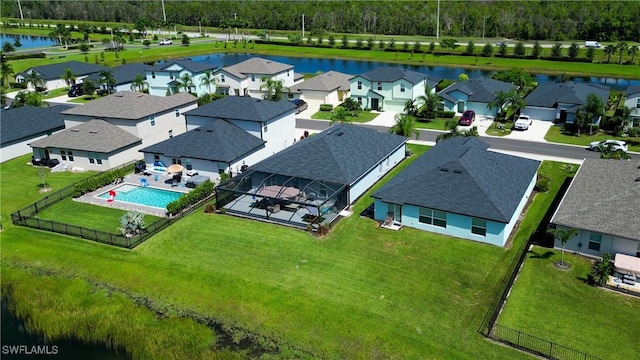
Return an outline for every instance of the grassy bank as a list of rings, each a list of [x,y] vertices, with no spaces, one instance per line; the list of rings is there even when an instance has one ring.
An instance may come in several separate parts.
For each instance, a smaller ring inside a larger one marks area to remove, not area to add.
[[[188,312],[263,336],[277,343],[325,358],[388,358],[400,355],[407,358],[451,358],[462,359],[495,358],[526,359],[527,355],[486,341],[476,331],[500,282],[513,258],[515,251],[405,228],[397,232],[379,229],[374,222],[356,215],[373,201],[366,195],[353,209],[354,215],[341,221],[328,236],[320,240],[303,231],[224,215],[209,215],[199,211],[184,218],[131,252],[74,238],[10,226],[3,231],[2,266],[24,267],[36,271],[54,272],[66,277],[82,279],[150,299],[158,307],[181,313]],[[536,196],[514,241],[520,245],[537,226],[564,177],[568,175],[558,163],[544,163],[542,171],[549,174],[553,180],[551,193]],[[2,180],[2,192],[30,179],[14,178]],[[412,146],[418,154],[427,148]],[[119,313],[110,313],[116,320]],[[409,163],[405,162],[394,174]]]
[[[640,311],[640,301],[635,298],[587,285],[586,278],[591,269],[592,260],[570,254],[565,254],[565,261],[571,264],[570,271],[560,271],[553,267],[552,262],[561,260],[559,251],[536,247],[529,254],[507,301],[498,323],[590,354],[605,359],[637,359],[638,353],[636,345],[640,319],[637,315]]]
[[[591,142],[613,139],[620,140],[628,142],[628,147],[630,151],[640,152],[640,141],[640,137],[633,138],[633,137],[612,136],[602,131],[596,131],[591,135],[587,132],[583,132],[579,137],[576,133],[565,131],[563,126],[551,126],[545,136],[545,140],[552,142],[585,146],[583,147],[588,147]]]

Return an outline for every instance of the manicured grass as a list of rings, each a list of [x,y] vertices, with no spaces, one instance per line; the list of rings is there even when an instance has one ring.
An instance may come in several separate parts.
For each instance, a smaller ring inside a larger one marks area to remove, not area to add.
[[[120,225],[120,219],[126,212],[125,210],[99,206],[75,201],[71,198],[67,198],[37,214],[38,218],[70,224],[107,232],[118,233],[118,228]],[[147,225],[159,219],[158,217],[150,215],[144,215],[144,220]]]
[[[564,260],[572,265],[570,271],[560,271],[553,267],[552,262],[560,260],[560,252],[535,246],[529,254],[507,301],[498,323],[565,346],[605,359],[633,359],[638,357],[637,339],[640,326],[640,300],[635,298],[590,286],[585,281],[591,268],[591,260],[580,256],[565,253]]]
[[[446,127],[446,121],[450,120],[451,119],[441,118],[437,118],[429,121],[416,121],[415,124],[416,128],[422,129],[441,130],[447,130]]]
[[[550,128],[545,136],[545,140],[552,142],[577,145],[588,147],[591,142],[612,139],[622,140],[627,142],[629,150],[632,151],[640,152],[640,137],[633,138],[631,137],[618,137],[607,134],[604,131],[600,130],[591,135],[587,132],[583,132],[579,137],[576,133],[565,131],[563,126],[556,125],[551,127]]]
[[[303,231],[225,215],[209,215],[199,211],[187,216],[132,251],[128,251],[78,239],[11,226],[3,232],[2,264],[58,272],[63,276],[76,277],[149,298],[156,305],[209,317],[267,337],[276,342],[326,358],[371,358],[372,354],[381,357],[478,359],[483,358],[527,359],[528,355],[485,341],[477,330],[502,277],[515,255],[515,248],[510,250],[406,228],[397,232],[380,229],[375,222],[357,215],[373,201],[366,195],[353,207],[354,215],[341,221],[328,236],[318,239]],[[537,226],[564,177],[570,175],[557,163],[544,163],[542,170],[553,178],[551,193],[537,195],[514,242],[521,245]],[[412,149],[419,154],[427,148],[412,145]],[[408,161],[393,171],[395,175]]]
[[[514,124],[510,122],[509,123],[505,123],[496,121],[493,121],[489,128],[488,128],[486,132],[488,135],[499,136],[505,136],[511,134],[512,130]]]
[[[61,96],[67,94],[69,89],[70,88],[66,87],[64,88],[56,89],[48,91],[47,94],[42,96],[42,99],[48,99]]]
[[[84,104],[91,101],[99,98],[99,96],[95,95],[91,96],[81,96],[68,101],[69,102],[73,103]]]
[[[25,155],[15,159],[1,163],[0,166],[0,180],[1,202],[0,207],[2,223],[5,228],[10,221],[10,213],[30,204],[47,195],[48,194],[39,192],[42,185],[41,179],[39,178],[37,168],[27,164],[31,159],[31,155]],[[67,171],[52,173],[48,169],[45,181],[51,189],[50,193],[59,190],[72,183],[95,173],[96,172],[90,171],[79,173],[69,172]]]
[[[379,114],[374,112],[366,111],[360,111],[357,116],[347,116],[347,120],[353,123],[365,123],[370,121],[376,118]],[[312,115],[311,116],[312,119],[321,120],[331,120],[332,112],[328,111],[319,111]]]

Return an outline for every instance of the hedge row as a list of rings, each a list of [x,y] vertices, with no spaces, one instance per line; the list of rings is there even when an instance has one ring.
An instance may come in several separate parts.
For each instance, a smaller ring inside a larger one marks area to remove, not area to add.
[[[456,113],[453,111],[445,111],[439,110],[437,111],[436,112],[436,117],[441,118],[452,118],[454,117]]]
[[[114,182],[117,178],[123,178],[127,173],[132,172],[134,168],[134,164],[130,164],[123,167],[109,170],[98,174],[75,183],[72,195],[75,199],[76,198],[86,193],[90,192]]]
[[[46,54],[43,52],[39,53],[23,54],[5,55],[5,58],[7,61],[24,59],[37,58],[46,58]]]
[[[320,107],[320,111],[332,111],[333,107],[333,105],[331,104],[321,104]]]
[[[170,203],[166,206],[168,213],[172,214],[176,214],[185,209],[189,206],[193,205],[211,195],[213,192],[215,185],[213,182],[207,181],[198,186],[188,193],[184,195],[177,200]]]

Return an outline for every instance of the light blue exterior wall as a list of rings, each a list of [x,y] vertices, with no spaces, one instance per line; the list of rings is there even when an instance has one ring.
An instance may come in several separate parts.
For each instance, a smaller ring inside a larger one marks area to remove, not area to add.
[[[422,96],[426,95],[425,81],[415,84],[403,79],[398,80],[394,82],[381,82],[381,90],[378,90],[378,82],[372,82],[359,76],[350,80],[350,97],[357,101],[359,96],[362,100],[362,109],[371,109],[371,98],[379,98],[379,105],[382,109],[387,111],[402,112],[407,101]],[[362,88],[358,89],[358,81],[362,82]],[[404,83],[405,91],[400,91]]]
[[[593,257],[602,257],[607,251],[612,257],[617,253],[621,253],[626,255],[635,256],[639,250],[639,241],[617,237],[610,235],[593,232],[595,234],[601,235],[600,250],[595,250],[589,249],[589,243],[592,232],[585,230],[579,230],[578,235],[568,241],[565,245],[565,251],[576,253]],[[557,249],[562,249],[562,243],[556,239],[554,246]],[[562,226],[558,226],[559,229],[567,229],[567,227]]]
[[[349,193],[349,202],[353,203],[372,186],[392,169],[400,162],[404,159],[406,152],[406,144],[399,148],[387,157],[383,159],[366,174],[354,183],[351,187]]]
[[[199,97],[207,93],[208,88],[204,86],[200,86],[201,79],[204,75],[204,73],[197,73],[195,74],[175,64],[171,67],[161,71],[145,71],[146,79],[149,85],[149,94],[159,96],[166,96],[167,91],[170,87],[168,83],[180,78],[183,74],[187,73],[191,76],[193,85],[191,91]],[[212,91],[214,91],[215,86],[212,86]],[[180,89],[180,92],[184,92],[184,89]]]
[[[523,111],[524,114],[529,115],[533,119],[537,120],[550,121],[554,121],[556,118],[557,110],[554,108],[547,108],[531,106],[526,106]]]
[[[489,103],[477,102],[468,102],[466,105],[466,110],[473,110],[475,111],[477,115],[492,116],[496,116],[497,114],[497,109],[489,109],[488,104]]]

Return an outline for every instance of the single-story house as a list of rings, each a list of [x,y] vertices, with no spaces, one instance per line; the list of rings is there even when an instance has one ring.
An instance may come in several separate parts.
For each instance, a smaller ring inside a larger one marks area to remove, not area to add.
[[[499,153],[488,150],[488,144],[474,137],[457,137],[440,142],[393,178],[372,195],[374,199],[374,216],[376,220],[383,221],[383,226],[394,228],[406,226],[437,233],[500,246],[505,246],[536,184],[539,161]]]
[[[246,159],[245,164],[250,166],[263,159],[280,151],[293,144],[295,137],[295,105],[285,99],[277,102],[257,98],[247,97],[228,96],[214,101],[185,113],[187,129],[191,130],[215,121],[224,120],[244,130],[264,142],[266,146],[260,152],[260,158]],[[234,168],[230,171],[238,173],[238,169]]]
[[[525,97],[526,105],[523,112],[535,119],[549,121],[555,121],[571,123],[575,120],[576,114],[579,108],[587,104],[587,98],[589,94],[594,94],[600,98],[604,104],[607,104],[610,90],[609,86],[598,84],[586,84],[567,81],[541,84]],[[594,119],[593,124],[598,125],[601,119]]]
[[[207,176],[214,181],[219,179],[219,174],[232,172],[232,169],[239,169],[248,163],[254,163],[264,158],[261,150],[265,149],[265,141],[253,135],[228,121],[218,119],[182,134],[140,150],[144,155],[145,163],[153,164],[159,161],[165,164],[182,164],[186,169],[187,173],[196,173]]]
[[[444,110],[462,113],[467,110],[473,110],[479,115],[483,115],[495,117],[500,109],[495,107],[491,108],[490,104],[495,101],[496,97],[499,92],[508,92],[519,87],[513,84],[489,78],[476,78],[454,83],[437,93],[443,101],[444,106]]]
[[[289,88],[288,95],[288,99],[301,99],[307,102],[309,108],[313,112],[317,112],[321,104],[330,104],[336,106],[342,103],[345,99],[349,97],[350,85],[350,79],[354,76],[334,71],[329,71],[313,77]]]
[[[213,79],[215,71],[219,68],[215,65],[186,59],[171,61],[145,70],[145,74],[149,85],[149,94],[159,96],[164,96],[181,92],[191,93],[199,97],[209,92],[215,93],[217,87],[212,84],[210,89],[206,86],[201,86],[201,79],[206,76],[205,72],[210,72]],[[191,79],[191,83],[187,85],[189,89],[185,89],[181,79],[187,73]]]
[[[350,83],[350,97],[357,101],[364,109],[393,111],[398,112],[403,112],[407,101],[416,99],[421,96],[426,96],[427,93],[435,93],[436,86],[442,79],[433,77],[427,74],[422,73],[398,67],[379,67],[351,78]]]
[[[39,139],[49,136],[64,129],[65,125],[63,117],[60,112],[68,109],[72,106],[60,105],[44,108],[29,106],[25,106],[3,110],[0,114],[0,140],[1,145],[0,158],[0,162],[4,162],[11,159],[30,153],[32,150],[28,144]]]
[[[234,215],[259,219],[302,228],[331,223],[341,212],[352,204],[405,157],[405,145],[408,138],[353,125],[335,125],[318,134],[301,140],[284,150],[252,166],[245,171],[217,187],[216,196],[217,206]]]
[[[630,119],[626,127],[640,127],[640,85],[630,85],[625,92],[625,107],[631,109],[630,115]]]
[[[94,119],[30,143],[34,153],[34,157],[58,159],[65,166],[87,170],[104,171],[139,158],[138,150],[142,143],[142,139],[104,120]]]
[[[215,76],[217,80],[217,93],[226,95],[237,96],[249,96],[263,99],[265,92],[260,86],[264,86],[266,80],[270,79],[282,82],[283,89],[291,87],[303,79],[303,75],[296,76],[292,65],[282,63],[257,57],[252,57],[234,65],[221,68],[216,72]]]
[[[78,61],[68,61],[70,62],[59,63],[32,67],[15,75],[16,82],[21,83],[27,82],[32,72],[44,82],[40,85],[48,90],[52,90],[67,87],[66,81],[60,78],[68,67],[76,77],[76,83],[80,82],[89,75],[98,73],[103,70],[110,70],[110,68],[104,66]],[[29,87],[32,88],[33,84],[29,84]]]
[[[133,91],[131,86],[137,75],[140,75],[146,79],[146,72],[155,69],[155,66],[142,63],[133,63],[122,65],[109,69],[117,83],[111,88],[111,92],[129,91]],[[100,89],[106,90],[106,84],[100,84],[100,77],[99,73],[94,73],[86,78],[90,80]],[[162,94],[163,97],[166,94]]]
[[[640,164],[636,161],[620,161],[600,159],[586,159],[578,170],[554,214],[550,222],[558,228],[571,228],[579,230],[577,236],[569,240],[565,245],[566,250],[590,256],[600,257],[607,251],[613,258],[616,253],[640,257]],[[561,241],[555,240],[555,248],[562,248]]]

